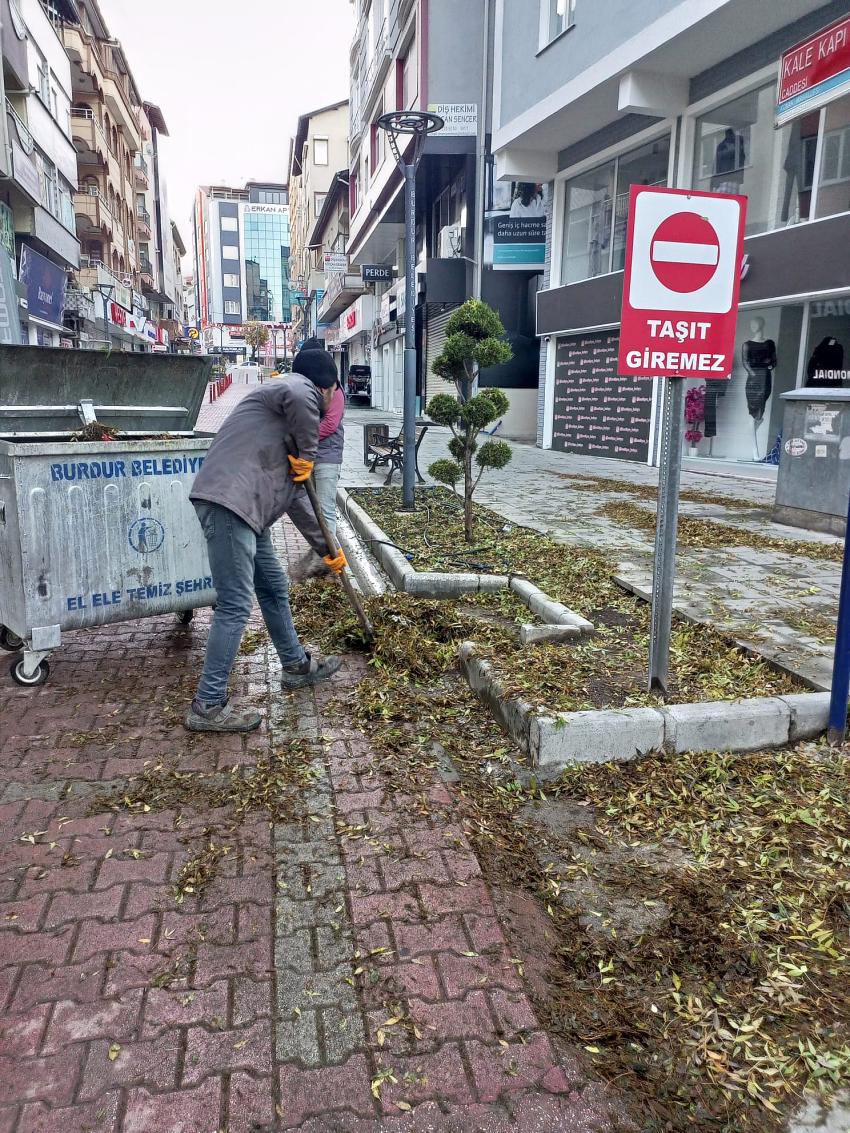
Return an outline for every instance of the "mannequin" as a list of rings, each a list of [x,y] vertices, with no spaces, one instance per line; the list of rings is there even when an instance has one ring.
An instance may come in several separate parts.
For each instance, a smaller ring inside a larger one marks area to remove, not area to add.
[[[746,389],[746,397],[748,410],[753,420],[754,461],[761,461],[762,454],[759,448],[759,429],[763,421],[766,407],[772,392],[773,372],[777,364],[776,348],[773,340],[764,338],[765,319],[756,316],[750,323],[751,337],[742,346],[742,361],[747,372]]]

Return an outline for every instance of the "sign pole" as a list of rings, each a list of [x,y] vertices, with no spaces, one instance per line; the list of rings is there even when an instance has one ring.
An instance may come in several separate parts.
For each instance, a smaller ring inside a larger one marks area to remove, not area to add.
[[[844,556],[840,590],[831,692],[828,732],[828,743],[838,745],[845,740],[847,725],[848,701],[850,697],[850,507],[848,507],[848,518],[845,536]]]
[[[669,681],[669,659],[672,617],[683,435],[684,380],[678,376],[665,379],[660,477],[659,482],[652,601],[649,667],[649,691],[659,690],[666,695]]]

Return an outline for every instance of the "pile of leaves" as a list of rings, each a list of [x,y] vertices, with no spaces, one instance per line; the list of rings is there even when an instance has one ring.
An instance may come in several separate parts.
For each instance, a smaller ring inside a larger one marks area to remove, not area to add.
[[[578,491],[633,495],[653,502],[657,502],[658,490],[657,485],[638,483],[623,479],[574,473],[558,473],[558,477],[568,482],[568,487],[572,490]],[[762,510],[761,505],[751,500],[692,489],[681,489],[679,495],[680,501],[724,507],[736,510]]]
[[[788,539],[778,536],[767,535],[711,520],[680,516],[678,528],[678,545],[682,548],[698,549],[748,547],[757,550],[772,551],[816,560],[840,563],[843,559],[843,544]],[[597,513],[625,527],[654,535],[656,527],[655,513],[629,502],[610,502],[598,508]]]
[[[70,440],[74,442],[111,442],[119,438],[122,434],[118,429],[93,421],[71,434]]]
[[[331,707],[368,738],[371,755],[363,770],[384,786],[398,811],[429,814],[436,825],[462,823],[495,895],[520,892],[533,899],[551,931],[545,957],[534,951],[521,921],[510,943],[518,971],[533,961],[544,975],[531,985],[537,1013],[549,1031],[583,1054],[626,1100],[625,1128],[664,1133],[777,1131],[805,1090],[827,1095],[850,1081],[850,837],[846,816],[850,802],[850,765],[846,755],[815,744],[751,755],[654,755],[632,763],[575,767],[547,786],[537,783],[455,670],[454,643],[466,633],[465,614],[450,605],[390,594],[367,604],[378,633],[365,677]],[[339,647],[352,627],[341,593],[308,583],[292,592],[298,616],[325,647]],[[586,815],[584,827],[553,834],[535,826],[533,815],[567,802]],[[652,912],[645,931],[627,936],[604,912],[606,901]],[[449,765],[457,778],[450,809],[428,801],[434,773]],[[580,883],[590,877],[599,900],[586,896]]]
[[[417,568],[450,571],[488,568],[496,572],[527,576],[554,598],[595,623],[595,636],[576,645],[543,644],[521,651],[514,639],[481,641],[481,654],[489,659],[505,692],[556,712],[657,704],[659,697],[646,691],[650,614],[647,604],[622,590],[612,579],[612,563],[595,551],[563,545],[535,531],[506,524],[503,518],[483,507],[476,508],[476,542],[471,552],[465,549],[461,506],[453,495],[440,489],[421,493],[421,509],[413,514],[399,512],[400,494],[394,490],[368,489],[351,493],[402,549],[413,553]],[[793,679],[772,669],[766,662],[741,650],[732,640],[706,626],[676,619],[671,644],[670,701],[701,701],[774,695],[801,690]],[[483,635],[474,631],[470,634],[478,643]]]
[[[592,807],[594,840],[629,854],[630,868],[603,880],[614,890],[628,890],[633,901],[666,906],[670,913],[637,940],[622,941],[614,931],[594,933],[577,954],[571,952],[572,986],[584,995],[571,997],[576,1032],[604,1066],[625,1077],[649,1109],[666,1115],[665,1129],[779,1129],[781,1108],[796,1105],[804,1090],[828,1093],[850,1083],[850,838],[847,820],[850,791],[849,752],[805,743],[795,749],[746,755],[690,754],[571,768],[547,793]],[[647,852],[660,851],[667,862],[681,858],[681,869],[647,866]],[[549,875],[551,890],[570,883],[566,876]],[[575,870],[587,870],[587,856],[576,854]]]

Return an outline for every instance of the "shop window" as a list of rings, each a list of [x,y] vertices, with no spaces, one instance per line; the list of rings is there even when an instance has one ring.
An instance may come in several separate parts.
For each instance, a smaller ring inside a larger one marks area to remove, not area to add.
[[[850,299],[846,298],[812,301],[809,310],[809,323],[804,368],[801,382],[808,388],[837,389],[850,387]]]
[[[688,381],[686,389],[699,391],[697,402],[703,409],[701,420],[688,420],[686,426],[689,432],[687,454],[740,463],[778,464],[783,412],[782,394],[796,388],[800,345],[803,323],[803,305],[756,308],[739,312],[733,370],[729,380]]]
[[[821,163],[816,212],[819,218],[850,210],[850,97],[845,97],[828,105],[825,110]]]
[[[809,114],[776,131],[774,127],[776,87],[771,83],[728,102],[697,119],[692,187],[706,191],[741,194],[748,197],[746,235],[752,235],[809,219],[813,191],[820,113]]]
[[[562,251],[561,282],[565,284],[624,269],[630,187],[635,184],[653,186],[668,184],[670,137],[669,135],[637,148],[616,159],[567,182]]]

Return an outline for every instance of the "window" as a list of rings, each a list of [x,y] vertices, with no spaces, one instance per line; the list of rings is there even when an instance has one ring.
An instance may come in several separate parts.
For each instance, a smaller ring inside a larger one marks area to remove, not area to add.
[[[569,29],[574,21],[575,0],[541,0],[539,46],[541,50]]]
[[[225,300],[224,305],[224,315],[239,315],[240,311],[240,303],[236,300]]]
[[[630,186],[634,184],[651,185],[666,185],[668,178],[670,136],[646,144],[567,182],[562,250],[561,281],[564,285],[624,268]]]
[[[373,178],[384,161],[386,141],[384,130],[379,126],[377,122],[373,122],[370,133],[370,157],[372,174]],[[381,104],[378,109],[377,117],[383,114],[383,105]]]
[[[407,47],[404,55],[397,60],[397,74],[396,91],[397,109],[410,109],[415,106],[418,94],[418,66],[416,41],[414,39]]]
[[[349,190],[349,203],[351,215],[355,215],[359,207],[360,199],[360,175],[359,168],[350,175]]]
[[[221,216],[221,231],[235,232],[238,231],[238,217]]]
[[[850,210],[850,96],[828,104],[824,112],[824,128],[821,165],[816,212],[819,218]],[[812,166],[814,166],[814,157],[812,153]]]
[[[329,147],[328,138],[324,137],[314,137],[313,142],[313,164],[319,166],[327,166],[329,163]]]
[[[238,288],[240,285],[240,278],[238,274],[233,274],[225,273],[223,276],[223,286],[230,288]]]
[[[327,193],[322,193],[318,192],[314,194],[314,213],[317,218],[321,214],[325,201],[327,197]]]
[[[222,258],[225,260],[239,260],[239,245],[222,245]]]
[[[259,190],[257,194],[258,203],[269,204],[276,204],[280,205],[287,204],[286,193],[282,191],[272,190]]]

